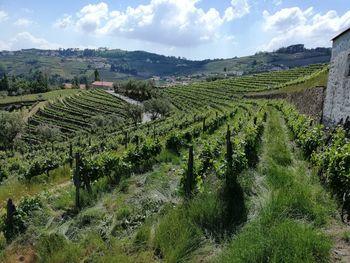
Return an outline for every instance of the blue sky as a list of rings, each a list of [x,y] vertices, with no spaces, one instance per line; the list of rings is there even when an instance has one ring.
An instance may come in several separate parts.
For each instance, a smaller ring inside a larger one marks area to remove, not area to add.
[[[330,39],[338,33],[350,26],[350,5],[349,0],[293,0],[210,0],[130,0],[126,1],[116,0],[93,1],[89,0],[60,1],[34,0],[30,1],[20,0],[0,0],[0,50],[16,50],[24,48],[33,48],[52,49],[61,47],[66,48],[70,47],[89,48],[105,47],[129,50],[144,50],[157,53],[184,57],[192,59],[221,58],[249,55],[262,50],[270,51],[283,46],[300,43],[304,43],[308,47],[331,46]]]

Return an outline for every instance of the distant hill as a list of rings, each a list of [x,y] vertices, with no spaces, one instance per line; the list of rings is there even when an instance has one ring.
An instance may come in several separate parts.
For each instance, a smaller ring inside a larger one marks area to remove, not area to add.
[[[86,76],[90,81],[93,77],[93,71],[97,68],[100,72],[101,77],[106,80],[126,79],[131,77],[143,79],[158,76],[161,78],[168,77],[174,77],[194,75],[198,77],[203,77],[214,74],[238,75],[282,69],[284,69],[318,63],[329,63],[332,49],[328,48],[305,49],[303,45],[293,45],[293,46],[282,48],[274,52],[260,52],[254,55],[245,57],[228,59],[219,59],[198,61],[188,60],[184,58],[170,57],[142,51],[125,51],[117,49],[110,50],[102,48],[96,50],[88,49],[83,50],[75,49],[45,50],[31,49],[16,51],[6,51],[0,52],[0,74],[5,72],[11,75],[17,75],[29,76],[35,71],[40,70],[49,76],[54,81],[61,82],[73,79],[76,76],[81,77]]]

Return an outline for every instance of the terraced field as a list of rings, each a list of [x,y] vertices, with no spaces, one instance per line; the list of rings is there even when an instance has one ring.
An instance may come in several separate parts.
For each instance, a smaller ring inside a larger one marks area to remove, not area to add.
[[[47,105],[44,109],[40,109],[36,114],[29,119],[28,131],[25,137],[28,140],[34,141],[38,139],[36,135],[38,125],[47,125],[58,128],[61,132],[61,137],[71,137],[78,132],[90,132],[93,127],[92,118],[95,116],[101,116],[105,117],[112,116],[123,121],[126,120],[125,108],[126,104],[125,101],[100,90],[93,90],[89,91],[83,91],[78,94],[60,99]]]
[[[234,97],[253,92],[265,91],[277,89],[285,87],[289,85],[301,83],[327,70],[328,65],[320,64],[315,64],[307,67],[295,68],[290,70],[250,75],[241,77],[230,78],[211,82],[204,82],[183,86],[177,86],[165,89],[164,93],[169,97],[174,106],[180,110],[186,110],[190,111],[192,108],[200,106],[210,106],[215,108],[218,102],[229,102]]]

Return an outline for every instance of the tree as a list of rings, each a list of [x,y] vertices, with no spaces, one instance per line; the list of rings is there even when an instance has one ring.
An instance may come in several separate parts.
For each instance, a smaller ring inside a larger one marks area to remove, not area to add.
[[[8,78],[5,72],[0,82],[0,91],[8,91],[9,89],[9,83]]]
[[[18,133],[22,131],[24,127],[24,123],[19,113],[15,113],[3,111],[1,111],[0,114],[0,147],[7,149],[13,146],[13,144],[14,140]]]
[[[127,104],[126,108],[125,106],[125,111],[128,117],[133,120],[134,124],[137,125],[137,123],[142,121],[142,117],[144,110],[142,106],[140,106],[133,104]]]
[[[96,69],[95,68],[94,75],[94,80],[96,81],[100,81],[100,75],[98,70]]]
[[[144,103],[145,111],[151,113],[151,119],[154,120],[158,118],[160,116],[164,116],[168,114],[171,109],[169,101],[165,99],[155,98],[149,100]]]
[[[183,186],[186,199],[190,199],[192,196],[196,186],[196,180],[194,168],[194,160],[193,151],[193,147],[192,144],[189,148],[189,151],[187,169],[185,175],[187,177],[185,177]]]
[[[72,82],[72,88],[74,88],[78,89],[80,87],[80,83],[78,78],[79,77],[75,76]]]
[[[34,75],[33,80],[30,85],[30,89],[32,93],[40,93],[45,92],[49,90],[48,85],[48,81],[46,75],[45,77],[41,71],[36,71]]]
[[[44,141],[48,141],[52,143],[53,142],[59,137],[60,131],[59,129],[55,127],[51,127],[48,125],[39,125],[36,129],[36,131],[39,137]]]

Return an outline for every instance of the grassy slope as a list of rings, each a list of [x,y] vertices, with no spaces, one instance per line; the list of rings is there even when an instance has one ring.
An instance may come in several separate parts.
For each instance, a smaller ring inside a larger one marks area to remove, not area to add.
[[[241,183],[250,185],[244,188],[251,188],[250,175],[256,175],[258,188],[249,203],[250,219],[221,255],[217,256],[219,250],[217,244],[224,245],[226,240],[220,227],[224,213],[215,188],[215,183],[209,182],[208,189],[186,207],[182,206],[174,208],[178,194],[176,187],[179,183],[179,165],[186,161],[165,152],[159,158],[167,161],[156,167],[152,172],[142,175],[133,176],[114,190],[103,180],[95,185],[93,200],[82,197],[86,205],[83,211],[77,216],[70,216],[68,212],[73,206],[74,190],[72,186],[59,189],[60,193],[44,195],[46,199],[43,215],[34,218],[26,235],[40,237],[37,243],[23,244],[20,239],[3,252],[4,262],[13,262],[17,252],[21,255],[28,253],[37,253],[41,262],[78,262],[83,259],[89,259],[93,262],[170,262],[213,262],[216,256],[219,262],[328,262],[331,243],[321,229],[326,224],[333,209],[333,204],[299,154],[288,139],[288,133],[280,116],[275,110],[271,110],[268,125],[265,133],[260,164],[255,171],[243,174]],[[139,216],[151,209],[162,207],[167,203],[171,205],[161,213],[162,217],[150,217],[144,222]],[[162,248],[163,260],[158,258],[157,246]],[[133,223],[143,225],[136,231],[132,231]],[[105,234],[114,236],[106,243],[103,238]],[[75,242],[67,241],[64,235],[70,236]],[[69,216],[64,221],[60,219]],[[208,239],[203,239],[204,234]]]
[[[29,94],[21,96],[4,96],[0,97],[0,105],[2,104],[15,103],[19,103],[27,101],[44,100],[50,100],[62,97],[67,96],[80,92],[80,90],[76,89],[59,89],[61,90],[56,90],[48,92],[36,94]]]
[[[318,87],[325,87],[327,86],[328,76],[328,70],[322,72],[318,75],[312,78],[305,81],[305,82],[298,84],[291,85],[280,89],[268,91],[264,91],[252,94],[250,95],[272,95],[277,94],[292,93],[302,91],[309,88]]]
[[[321,230],[327,223],[331,214],[334,210],[333,202],[320,185],[317,178],[308,168],[307,162],[303,161],[298,151],[290,143],[286,129],[279,115],[275,110],[271,110],[267,130],[264,137],[264,151],[258,169],[260,175],[258,195],[253,201],[257,205],[256,211],[250,211],[253,215],[250,221],[234,239],[219,258],[217,262],[296,262],[329,262],[330,256],[331,242]]]

